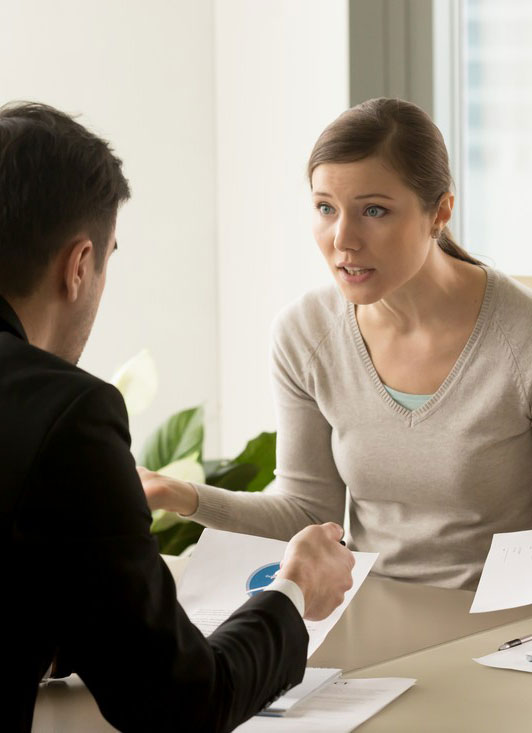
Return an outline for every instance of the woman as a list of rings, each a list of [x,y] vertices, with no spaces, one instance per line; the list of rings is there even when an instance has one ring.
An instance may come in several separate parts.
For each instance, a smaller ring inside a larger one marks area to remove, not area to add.
[[[307,294],[277,317],[273,333],[273,379],[278,422],[277,485],[274,494],[233,493],[210,487],[185,485],[141,471],[150,506],[176,510],[208,526],[287,539],[309,522],[343,521],[347,485],[351,549],[380,552],[374,571],[385,576],[454,588],[475,588],[494,532],[514,531],[532,528],[532,436],[530,431],[532,384],[532,293],[502,274],[484,266],[456,245],[447,227],[453,204],[447,152],[440,132],[422,110],[401,100],[373,99],[345,112],[323,132],[312,151],[308,168],[314,206],[313,234],[332,272],[336,284]]]

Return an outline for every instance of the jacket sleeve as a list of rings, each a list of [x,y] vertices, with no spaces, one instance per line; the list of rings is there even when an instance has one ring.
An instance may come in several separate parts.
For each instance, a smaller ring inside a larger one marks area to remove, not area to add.
[[[230,731],[280,693],[300,681],[304,671],[308,638],[303,622],[293,604],[282,593],[261,593],[242,606],[207,641],[191,623],[177,601],[174,582],[149,531],[151,518],[129,448],[127,417],[121,396],[112,386],[98,382],[75,399],[62,413],[47,436],[34,465],[22,515],[27,538],[46,549],[47,560],[39,576],[40,592],[47,595],[53,632],[60,656],[68,661],[91,690],[104,716],[116,727],[125,731]]]

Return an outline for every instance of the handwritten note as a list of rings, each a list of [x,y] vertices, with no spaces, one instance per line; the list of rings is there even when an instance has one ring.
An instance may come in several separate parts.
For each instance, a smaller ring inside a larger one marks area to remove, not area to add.
[[[475,613],[492,611],[532,604],[532,530],[509,533],[494,534],[492,542],[470,612]]]

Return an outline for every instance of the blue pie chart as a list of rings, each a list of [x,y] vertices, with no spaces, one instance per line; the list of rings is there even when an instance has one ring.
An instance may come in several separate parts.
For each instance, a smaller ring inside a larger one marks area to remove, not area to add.
[[[261,592],[265,586],[269,585],[274,580],[275,574],[280,570],[280,562],[265,565],[258,568],[251,573],[246,583],[246,591],[249,596],[254,596]]]

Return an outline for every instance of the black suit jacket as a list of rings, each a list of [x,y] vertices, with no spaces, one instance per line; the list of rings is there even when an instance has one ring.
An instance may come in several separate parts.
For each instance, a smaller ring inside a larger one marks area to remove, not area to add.
[[[0,551],[2,574],[0,677],[2,727],[10,731],[29,731],[39,681],[55,655],[79,674],[93,694],[105,718],[123,731],[229,731],[285,689],[302,680],[308,639],[303,622],[291,601],[277,591],[260,594],[247,602],[206,641],[177,603],[174,582],[149,531],[151,519],[129,446],[128,420],[123,400],[115,388],[72,365],[28,343],[19,320],[5,300],[0,298]]]

